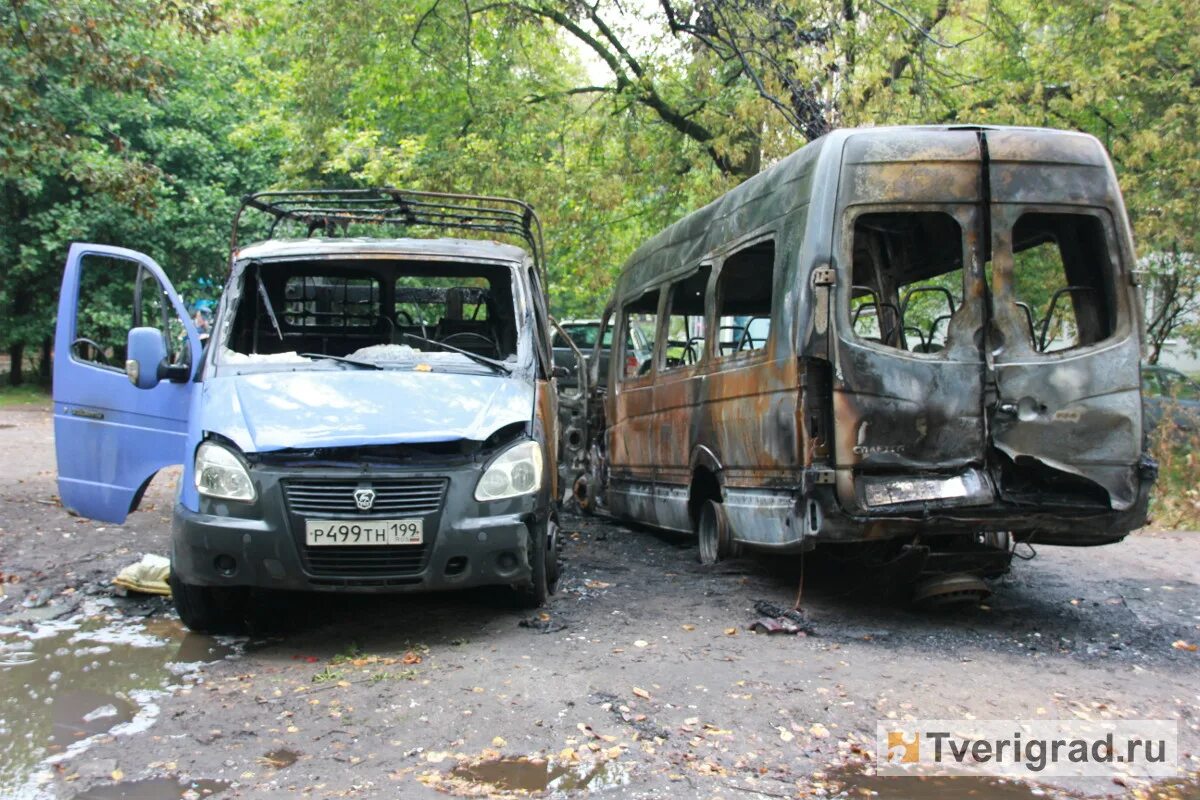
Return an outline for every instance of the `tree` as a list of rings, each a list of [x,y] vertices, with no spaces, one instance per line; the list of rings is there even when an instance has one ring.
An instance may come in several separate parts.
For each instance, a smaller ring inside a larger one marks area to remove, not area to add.
[[[221,34],[222,24],[207,4],[147,0],[118,4],[89,0],[56,3],[15,1],[0,9],[0,28],[12,57],[0,71],[0,295],[0,341],[11,357],[10,383],[21,383],[27,350],[40,348],[42,376],[48,376],[54,314],[67,244],[76,239],[118,244],[149,252],[180,282],[199,274],[223,275],[229,221],[240,193],[260,182],[273,180],[272,151],[259,143],[247,148],[231,138],[243,118],[244,101],[234,91],[245,74],[235,37]]]
[[[546,225],[552,308],[557,315],[595,314],[609,291],[613,274],[633,248],[680,214],[732,185],[717,172],[700,145],[670,131],[661,121],[635,112],[624,99],[605,92],[578,91],[587,80],[576,51],[565,44],[557,29],[502,6],[467,14],[453,3],[367,0],[350,8],[330,0],[318,0],[301,7],[263,6],[255,36],[262,45],[264,83],[277,89],[251,129],[257,135],[285,140],[284,180],[293,185],[393,185],[417,189],[511,195],[532,201]]]
[[[1200,190],[1200,141],[1194,133],[1200,126],[1200,62],[1196,57],[1196,42],[1200,40],[1200,20],[1187,0],[1170,0],[1146,5],[1116,0],[995,0],[983,7],[989,12],[982,37],[961,48],[935,50],[924,69],[961,78],[954,88],[931,81],[924,84],[940,89],[935,95],[919,91],[915,82],[894,84],[886,108],[876,99],[865,111],[901,122],[916,119],[964,122],[1043,125],[1091,132],[1110,150],[1147,271],[1151,360],[1157,360],[1163,341],[1181,334],[1194,346],[1200,345],[1198,325],[1200,206],[1194,201]]]

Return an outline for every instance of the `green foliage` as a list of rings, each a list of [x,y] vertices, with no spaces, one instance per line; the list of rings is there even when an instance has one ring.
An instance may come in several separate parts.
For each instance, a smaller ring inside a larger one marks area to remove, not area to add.
[[[846,112],[848,122],[947,122],[1034,125],[1080,130],[1093,134],[1111,151],[1142,252],[1196,253],[1200,208],[1193,200],[1200,185],[1200,139],[1194,134],[1200,124],[1200,21],[1190,0],[1165,0],[1147,5],[1112,0],[973,0],[955,5],[933,33],[914,52],[909,66],[885,94],[872,94]]]
[[[836,0],[734,0],[575,4],[535,0],[396,0],[196,3],[179,0],[14,0],[0,8],[0,159],[0,345],[17,355],[50,337],[62,260],[71,240],[117,243],[150,253],[187,293],[212,292],[224,273],[229,226],[239,195],[257,188],[379,185],[518,196],[535,204],[546,227],[553,312],[560,316],[598,316],[622,261],[653,233],[831,126],[935,121],[1033,124],[1089,130],[1111,149],[1143,253],[1170,254],[1149,262],[1160,340],[1177,331],[1200,338],[1189,321],[1200,306],[1200,266],[1195,258],[1200,176],[1200,23],[1186,0],[1136,6],[1116,0],[912,0],[903,4]],[[1036,282],[1021,289],[1040,299],[1048,288]],[[938,309],[914,309],[924,320]]]
[[[320,0],[300,7],[264,7],[254,39],[265,44],[262,67],[270,71],[275,100],[246,131],[266,131],[287,141],[282,184],[336,186],[393,185],[426,190],[508,195],[524,198],[536,206],[546,229],[552,310],[559,316],[597,315],[619,266],[637,244],[692,207],[728,186],[701,149],[675,136],[664,142],[662,129],[607,96],[570,92],[587,81],[577,57],[551,25],[502,6],[464,18],[446,3],[373,0],[352,6]]]
[[[1150,450],[1159,467],[1159,475],[1151,500],[1151,524],[1158,528],[1194,530],[1200,528],[1200,441],[1195,415],[1180,414],[1179,418],[1188,420],[1192,425],[1187,429],[1181,428],[1176,421],[1179,410],[1168,405],[1163,421],[1152,433],[1150,439]]]
[[[194,286],[201,275],[218,281],[225,272],[230,221],[240,193],[274,180],[277,147],[239,141],[232,135],[249,116],[250,97],[236,89],[248,74],[239,37],[219,33],[220,25],[208,6],[151,0],[118,4],[73,0],[69,3],[19,2],[0,8],[0,26],[13,59],[0,69],[0,277],[0,345],[19,356],[25,346],[36,347],[52,336],[62,264],[72,240],[124,245],[151,254],[183,287]]]

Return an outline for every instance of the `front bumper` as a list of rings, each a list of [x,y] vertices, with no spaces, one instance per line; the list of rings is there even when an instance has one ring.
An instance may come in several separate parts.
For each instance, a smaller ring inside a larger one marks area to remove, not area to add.
[[[434,472],[331,469],[253,469],[252,474],[259,496],[254,504],[204,500],[198,513],[176,504],[173,518],[172,569],[182,582],[195,585],[250,587],[281,590],[374,592],[430,591],[488,585],[522,585],[531,579],[528,556],[531,531],[543,524],[549,513],[548,492],[489,503],[476,502],[473,494],[483,466],[474,462]],[[447,485],[439,509],[419,516],[424,520],[424,542],[420,545],[388,546],[312,547],[305,544],[305,517],[353,522],[370,519],[406,517],[405,513],[298,512],[284,490],[288,481],[321,482],[350,487],[398,479],[443,478]]]

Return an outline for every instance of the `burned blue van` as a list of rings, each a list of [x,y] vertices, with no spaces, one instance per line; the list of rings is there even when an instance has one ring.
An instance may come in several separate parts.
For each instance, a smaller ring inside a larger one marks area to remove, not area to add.
[[[152,477],[165,466],[184,465],[173,514],[170,582],[179,616],[194,631],[230,630],[240,625],[251,589],[392,592],[510,584],[529,605],[542,605],[557,584],[557,413],[539,223],[530,206],[518,200],[387,190],[265,192],[247,197],[235,220],[230,272],[206,337],[156,261],[132,250],[93,244],[71,245],[62,285],[55,346],[54,411],[60,494],[64,507],[84,516],[119,524],[134,510]],[[238,237],[255,224],[262,241],[241,247]],[[479,236],[516,238],[520,247]],[[421,235],[455,232],[462,239]]]

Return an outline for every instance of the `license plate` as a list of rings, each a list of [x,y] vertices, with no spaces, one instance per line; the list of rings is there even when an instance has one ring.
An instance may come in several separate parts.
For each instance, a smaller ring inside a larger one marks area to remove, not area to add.
[[[393,545],[418,545],[423,543],[423,519],[373,519],[360,521],[340,520],[306,520],[306,544],[310,546],[355,545],[370,546]]]

